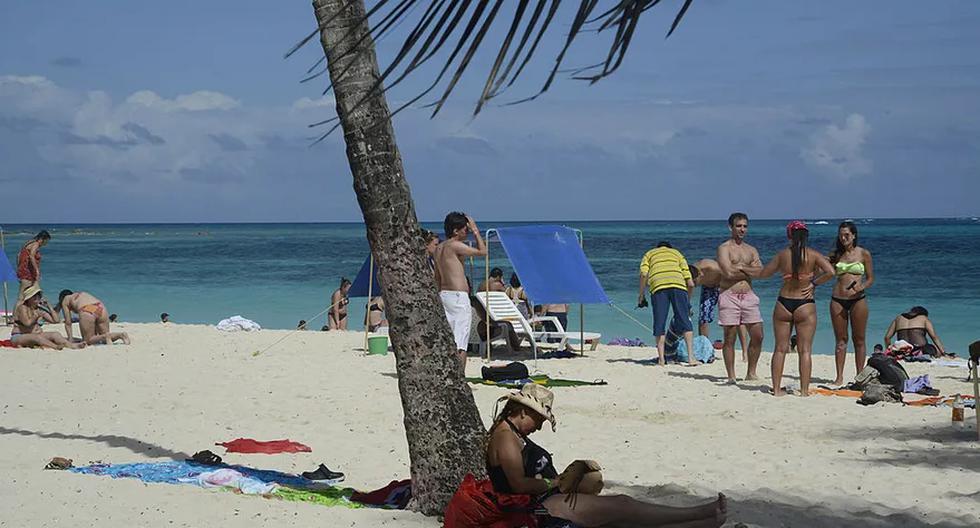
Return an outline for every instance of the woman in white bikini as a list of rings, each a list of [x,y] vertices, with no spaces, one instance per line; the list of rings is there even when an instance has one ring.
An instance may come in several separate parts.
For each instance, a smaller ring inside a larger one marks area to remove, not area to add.
[[[110,332],[109,312],[101,301],[88,292],[73,292],[67,289],[60,292],[58,304],[55,308],[63,320],[68,338],[72,340],[72,314],[77,313],[82,340],[88,344],[111,344],[118,340],[128,345],[131,341],[127,333],[121,332]]]

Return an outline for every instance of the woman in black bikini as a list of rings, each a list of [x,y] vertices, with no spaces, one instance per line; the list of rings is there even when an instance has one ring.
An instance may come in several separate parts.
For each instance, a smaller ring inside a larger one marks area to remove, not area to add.
[[[908,311],[897,316],[890,325],[884,337],[885,348],[889,348],[893,336],[906,341],[925,354],[935,357],[942,357],[947,355],[943,344],[936,333],[928,315],[928,310],[921,306],[915,306]],[[928,343],[927,336],[932,339],[934,344]]]
[[[672,507],[642,502],[624,495],[598,495],[602,480],[592,482],[586,487],[584,478],[573,500],[560,490],[569,490],[575,473],[572,466],[561,475],[557,475],[549,453],[532,442],[527,436],[538,431],[547,420],[554,426],[555,420],[551,410],[553,395],[547,388],[533,383],[524,386],[520,392],[507,395],[505,408],[497,415],[489,433],[490,437],[487,448],[487,467],[492,490],[489,495],[512,516],[510,526],[534,525],[543,528],[574,526],[589,527],[612,525],[696,527],[718,527],[724,523],[727,512],[726,498],[721,493],[716,500],[694,507]]]
[[[330,330],[347,330],[347,319],[349,299],[347,296],[351,286],[351,281],[346,278],[342,278],[339,288],[332,293],[331,300],[331,305],[328,317],[328,325]]]
[[[366,324],[369,332],[375,332],[379,327],[383,326],[387,323],[384,316],[384,301],[382,296],[372,297],[368,307]]]
[[[817,321],[815,303],[813,295],[815,286],[829,281],[833,276],[833,268],[825,257],[817,251],[807,247],[808,229],[802,221],[792,221],[787,226],[787,236],[790,242],[789,246],[778,253],[763,269],[758,276],[762,278],[770,277],[778,271],[782,272],[783,282],[773,313],[772,320],[776,343],[771,363],[772,391],[773,396],[785,396],[781,385],[785,356],[789,351],[792,332],[795,326],[797,334],[797,349],[799,357],[800,389],[801,396],[807,396],[811,373],[811,349]],[[814,280],[814,272],[818,269],[824,273]]]
[[[858,245],[858,231],[854,222],[846,221],[840,224],[834,250],[829,254],[829,261],[834,267],[837,280],[834,287],[830,304],[830,314],[836,341],[835,355],[836,361],[836,372],[835,385],[843,385],[848,339],[848,325],[850,324],[854,348],[856,374],[864,368],[866,361],[866,330],[869,310],[865,292],[874,282],[874,273],[871,253]]]

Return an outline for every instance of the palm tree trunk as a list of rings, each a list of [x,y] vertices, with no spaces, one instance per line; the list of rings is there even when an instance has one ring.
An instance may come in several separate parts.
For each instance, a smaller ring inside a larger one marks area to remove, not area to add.
[[[369,244],[379,268],[394,351],[411,465],[414,509],[428,515],[440,515],[466,472],[483,475],[485,431],[471,392],[458,371],[454,341],[433,283],[424,252],[424,245],[394,134],[389,109],[383,93],[376,90],[364,104],[354,108],[371,90],[380,75],[373,40],[368,34],[364,0],[314,0],[313,5],[320,32],[320,38],[327,60],[356,193],[366,224]],[[360,47],[356,53],[348,52],[354,45]]]

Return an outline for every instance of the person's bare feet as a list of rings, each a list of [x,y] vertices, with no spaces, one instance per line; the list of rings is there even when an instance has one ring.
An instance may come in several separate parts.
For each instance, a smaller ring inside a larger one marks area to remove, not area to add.
[[[836,378],[832,384],[832,385],[836,386],[840,386],[844,385],[844,381],[843,378]]]
[[[746,375],[745,380],[748,381],[756,381],[760,379],[758,375],[754,373],[751,373]]]
[[[75,343],[71,343],[67,346],[72,349],[82,349],[86,347],[88,343],[82,342]]]
[[[772,388],[770,392],[773,396],[778,397],[786,396],[788,393],[781,388],[777,389],[776,388]]]
[[[131,344],[131,340],[127,333],[122,333],[121,337],[124,344],[128,345]]]
[[[714,517],[716,522],[717,522],[716,526],[722,526],[725,522],[727,518],[727,497],[723,493],[719,493],[718,498],[715,504],[715,508]]]

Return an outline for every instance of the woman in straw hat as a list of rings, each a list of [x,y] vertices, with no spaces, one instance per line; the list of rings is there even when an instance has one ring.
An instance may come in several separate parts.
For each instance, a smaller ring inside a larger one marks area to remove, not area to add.
[[[789,223],[786,228],[788,246],[780,251],[763,269],[759,275],[763,278],[769,277],[778,272],[782,273],[783,283],[773,312],[772,321],[776,343],[771,363],[772,395],[782,396],[786,394],[781,385],[785,356],[790,351],[792,331],[796,328],[800,378],[800,394],[807,397],[812,367],[811,352],[817,321],[814,294],[814,287],[834,278],[834,268],[821,253],[807,246],[808,228],[804,222],[796,220]],[[824,273],[815,279],[818,269]]]
[[[58,321],[43,299],[40,287],[35,284],[24,291],[24,300],[15,310],[14,327],[11,332],[11,340],[17,347],[39,347],[60,350],[66,347],[76,349],[86,347],[85,343],[74,343],[66,339],[57,332],[43,332],[38,322],[42,319],[54,323]]]
[[[487,451],[487,468],[492,492],[504,512],[512,512],[515,506],[524,507],[522,518],[507,517],[504,524],[517,527],[523,523],[544,528],[573,525],[584,527],[597,527],[606,525],[716,527],[724,523],[726,515],[726,498],[721,493],[716,500],[694,507],[673,507],[642,502],[624,495],[598,495],[603,485],[597,463],[590,461],[575,461],[560,475],[556,475],[550,454],[532,442],[527,436],[539,430],[546,421],[555,429],[556,420],[552,412],[553,393],[545,387],[530,382],[518,392],[509,394],[498,401],[506,401],[504,408],[497,414],[490,430]]]

